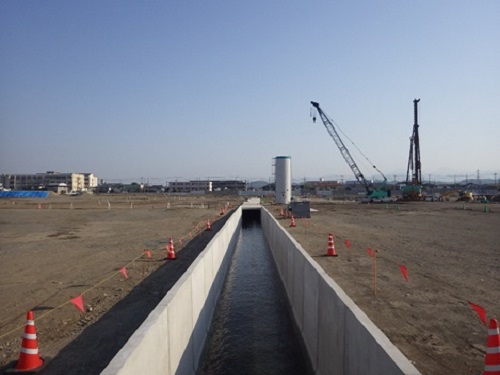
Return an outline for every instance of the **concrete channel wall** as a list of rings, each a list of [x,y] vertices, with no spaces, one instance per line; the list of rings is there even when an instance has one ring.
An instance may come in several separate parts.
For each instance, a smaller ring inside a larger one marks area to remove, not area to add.
[[[114,374],[162,374],[166,375],[183,374],[195,374],[211,323],[214,310],[224,282],[229,263],[241,229],[242,209],[240,206],[225,223],[223,228],[217,233],[204,250],[138,329],[101,374],[107,375]]]
[[[256,202],[250,201],[235,211],[205,249],[158,305],[101,374],[107,375],[116,374],[195,374],[206,340],[217,301],[220,295],[230,261],[241,230],[242,209],[260,210],[262,228],[267,238],[290,302],[296,323],[300,331],[316,375],[339,374],[345,375],[360,374],[390,375],[395,374],[416,375],[420,373],[323,270],[288,233],[269,212]]]
[[[413,365],[389,340],[373,323],[367,316],[302,248],[266,209],[261,208],[261,222],[282,280],[285,286],[294,317],[303,339],[314,371],[316,375],[339,374],[347,375],[362,374],[386,375],[399,374],[411,375],[420,373]]]

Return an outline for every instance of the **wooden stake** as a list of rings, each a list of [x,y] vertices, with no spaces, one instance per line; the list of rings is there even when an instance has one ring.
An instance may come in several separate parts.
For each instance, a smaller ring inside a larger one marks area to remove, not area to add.
[[[377,263],[377,256],[378,250],[373,250],[374,266],[374,294],[376,297],[378,288],[377,285],[378,274]]]

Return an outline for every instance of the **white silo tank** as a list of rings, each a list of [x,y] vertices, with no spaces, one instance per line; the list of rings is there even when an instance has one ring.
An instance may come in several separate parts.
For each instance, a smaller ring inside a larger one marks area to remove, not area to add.
[[[286,204],[290,203],[291,197],[291,188],[292,190],[291,181],[292,183],[291,174],[291,156],[276,156],[275,159],[275,199],[276,203],[281,204]]]

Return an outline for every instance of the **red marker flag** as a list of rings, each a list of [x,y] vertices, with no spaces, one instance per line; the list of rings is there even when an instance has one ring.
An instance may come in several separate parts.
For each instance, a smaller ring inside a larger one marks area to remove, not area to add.
[[[367,252],[369,256],[374,257],[374,255],[375,255],[373,250],[371,248],[367,248]]]
[[[468,302],[471,307],[476,311],[480,319],[486,327],[487,324],[486,319],[486,313],[484,308],[471,302]]]
[[[151,251],[147,249],[145,249],[144,252],[147,258],[151,258]]]
[[[120,269],[120,271],[124,276],[127,280],[128,278],[127,271],[125,267],[124,267]]]
[[[407,268],[404,265],[400,265],[400,269],[402,274],[406,280],[407,282],[408,280]]]
[[[71,298],[71,303],[75,306],[83,313],[84,313],[83,300],[83,299],[82,295],[80,295],[76,297],[72,299]]]
[[[351,245],[350,241],[346,239],[347,240],[344,240],[345,245],[347,248],[348,249],[350,250],[351,246]]]

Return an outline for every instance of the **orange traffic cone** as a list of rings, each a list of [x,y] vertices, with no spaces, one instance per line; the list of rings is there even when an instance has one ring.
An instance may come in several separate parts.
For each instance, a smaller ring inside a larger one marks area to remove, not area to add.
[[[167,259],[172,260],[176,259],[176,256],[174,248],[174,244],[172,239],[171,237],[169,243],[167,246]]]
[[[290,228],[291,227],[296,227],[295,219],[292,213],[291,218]]]
[[[207,220],[206,227],[206,231],[211,231],[212,229],[211,225],[210,220]]]
[[[15,368],[15,372],[32,371],[41,368],[44,364],[44,359],[39,356],[38,351],[38,346],[35,326],[34,321],[33,312],[28,310],[27,316],[27,320],[24,332],[22,336],[22,342],[20,352],[19,359]]]
[[[327,256],[334,256],[334,257],[338,256],[338,255],[335,250],[333,233],[332,235],[331,233],[329,234],[328,243]]]
[[[490,325],[489,323],[487,346],[485,360],[485,367],[483,375],[500,375],[500,332],[498,322],[496,319],[490,319]]]
[[[282,207],[280,211],[280,216],[283,217],[285,216],[284,211],[284,210]]]

